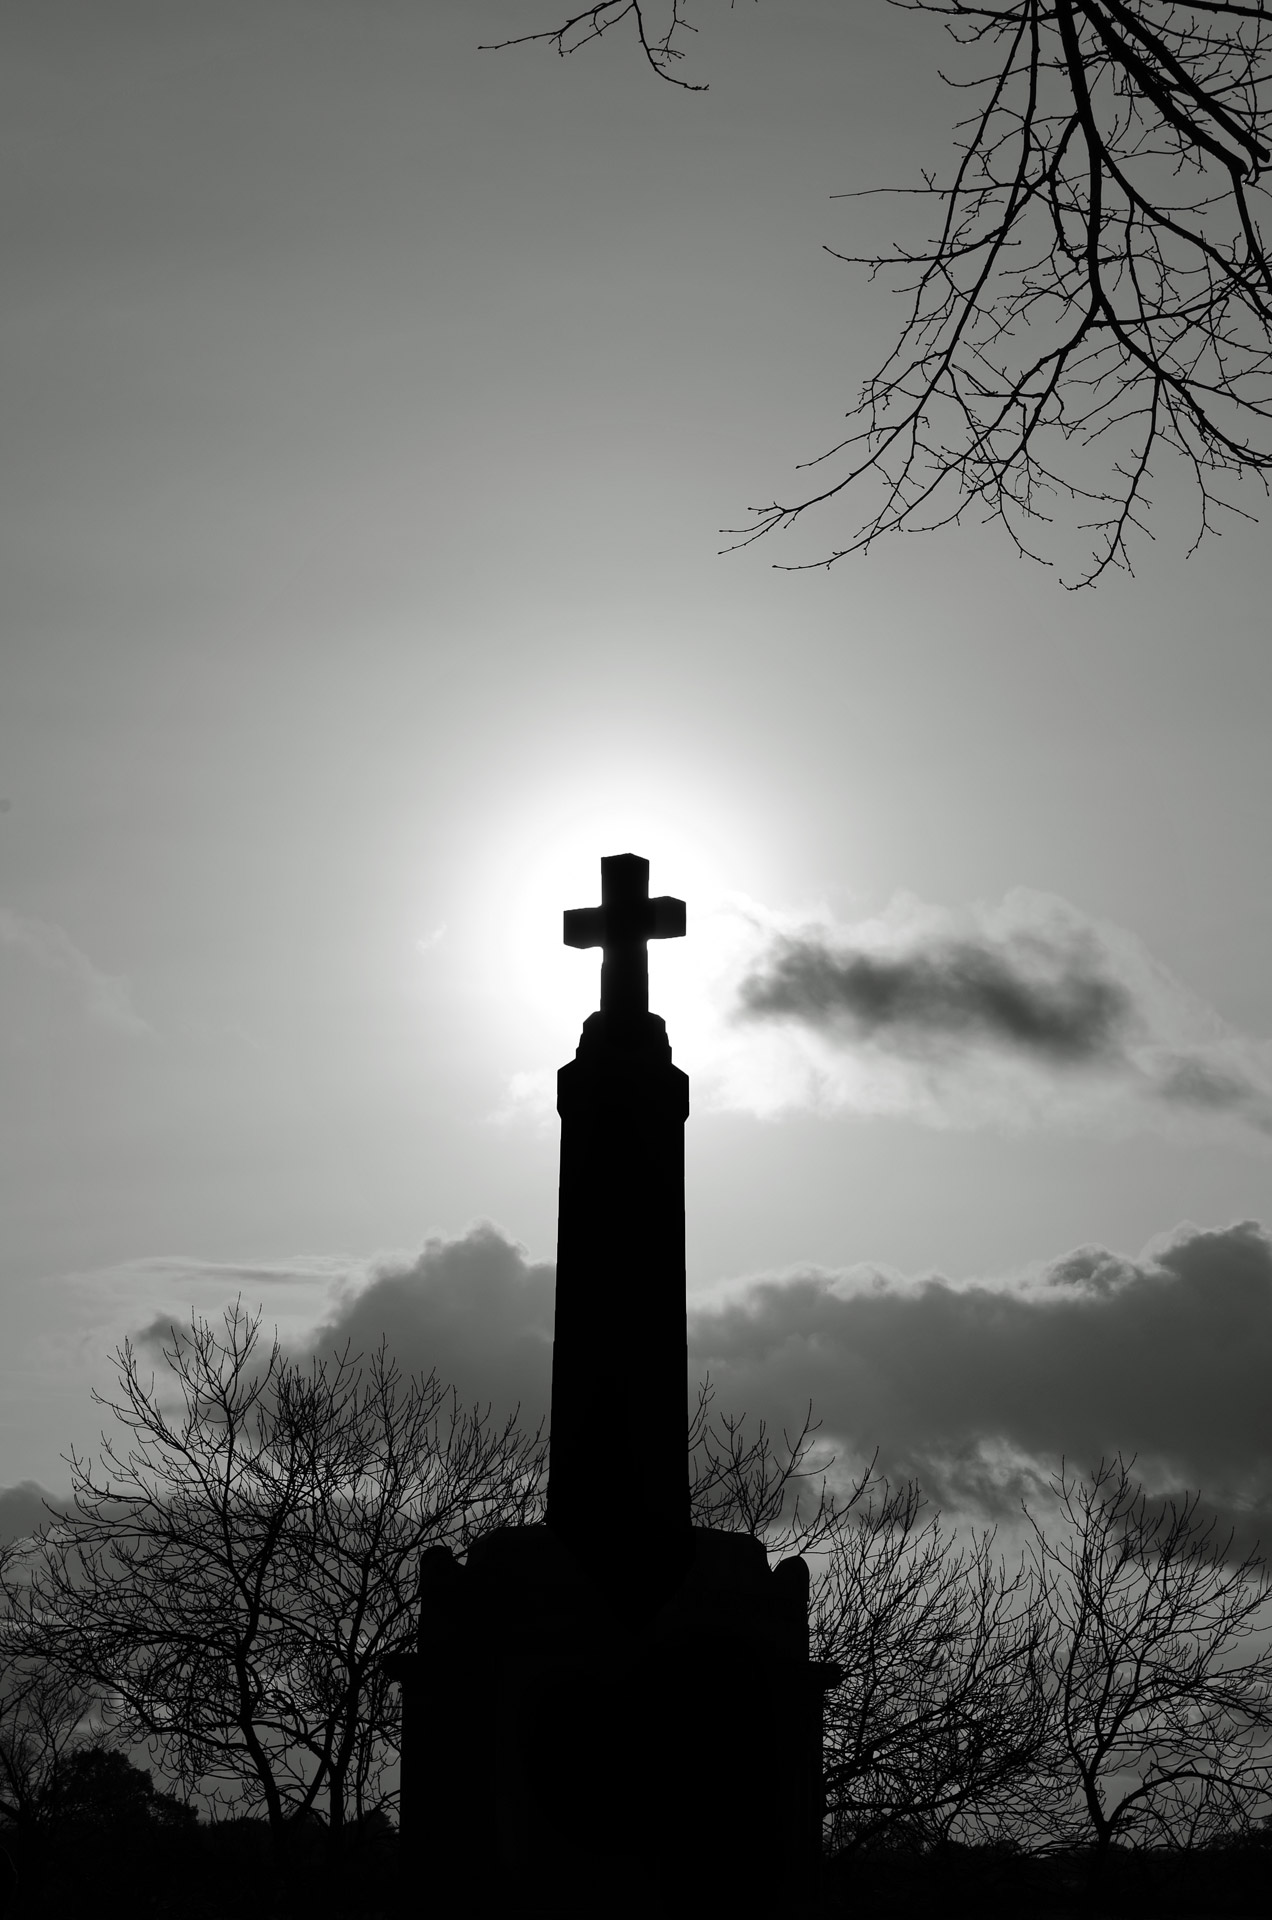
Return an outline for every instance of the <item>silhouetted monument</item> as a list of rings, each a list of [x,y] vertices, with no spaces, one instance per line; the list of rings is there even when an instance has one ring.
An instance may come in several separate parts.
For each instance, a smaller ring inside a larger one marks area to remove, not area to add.
[[[689,1527],[687,1471],[684,1126],[689,1110],[688,1077],[673,1064],[664,1022],[648,1010],[647,940],[685,935],[684,902],[648,896],[648,861],[627,853],[602,860],[602,905],[564,914],[565,944],[602,949],[600,1010],[586,1020],[575,1060],[559,1070],[557,1103],[562,1125],[555,1321],[553,1354],[548,1524],[578,1552],[605,1550],[611,1533],[615,1488],[620,1488],[624,1529],[675,1550]]]
[[[547,1524],[499,1530],[473,1546],[463,1566],[443,1547],[422,1557],[418,1651],[392,1663],[405,1688],[401,1813],[406,1887],[419,1885],[422,1904],[446,1893],[472,1913],[678,1914],[699,1906],[718,1915],[800,1912],[820,1852],[822,1670],[808,1662],[808,1572],[802,1559],[769,1568],[763,1545],[749,1537],[689,1525],[683,1130],[689,1107],[687,1077],[673,1065],[663,1021],[648,1011],[647,940],[684,934],[684,903],[648,896],[648,862],[626,853],[602,860],[602,905],[565,913],[565,943],[602,949],[601,1008],[586,1020],[576,1056],[557,1077],[562,1143]]]

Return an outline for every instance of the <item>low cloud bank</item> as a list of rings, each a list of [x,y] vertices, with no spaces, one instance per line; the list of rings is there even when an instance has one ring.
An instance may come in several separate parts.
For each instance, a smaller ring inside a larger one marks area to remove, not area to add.
[[[712,1375],[719,1405],[780,1427],[798,1425],[810,1400],[825,1437],[849,1467],[878,1452],[880,1469],[893,1476],[917,1475],[932,1498],[954,1510],[1007,1515],[1064,1457],[1080,1468],[1117,1451],[1138,1457],[1138,1471],[1153,1490],[1200,1487],[1223,1520],[1272,1544],[1272,1433],[1266,1418],[1267,1381],[1272,1371],[1272,1239],[1262,1225],[1246,1222],[1220,1229],[1181,1228],[1134,1259],[1097,1247],[1083,1247],[1028,1272],[991,1280],[908,1278],[865,1267],[843,1272],[804,1270],[731,1282],[690,1303],[690,1380]],[[416,1261],[382,1266],[363,1289],[350,1292],[312,1338],[313,1349],[374,1348],[383,1335],[404,1368],[436,1371],[462,1394],[538,1422],[549,1400],[553,1269],[485,1224],[454,1240],[433,1239]]]
[[[699,1366],[710,1369],[724,1401],[787,1422],[810,1400],[826,1431],[857,1457],[878,1447],[881,1467],[891,1475],[916,1475],[935,1498],[951,1506],[1006,1512],[1063,1456],[1079,1467],[1113,1453],[1135,1454],[1141,1476],[1156,1490],[1202,1487],[1210,1504],[1245,1535],[1262,1530],[1272,1546],[1272,1434],[1266,1418],[1266,1385],[1272,1360],[1272,1240],[1261,1226],[1247,1222],[1211,1232],[1185,1227],[1133,1260],[1100,1248],[1081,1248],[1034,1272],[993,1282],[956,1283],[936,1276],[914,1281],[865,1269],[842,1274],[811,1271],[735,1284],[692,1315],[691,1347]]]
[[[902,895],[880,916],[856,923],[773,927],[734,983],[734,1018],[744,1028],[782,1031],[806,1048],[807,1072],[787,1079],[787,1103],[906,1113],[942,1125],[1103,1119],[1114,1126],[1188,1125],[1272,1135],[1272,1048],[1230,1028],[1123,930],[1091,920],[1057,897],[1018,889],[996,906],[947,911]]]

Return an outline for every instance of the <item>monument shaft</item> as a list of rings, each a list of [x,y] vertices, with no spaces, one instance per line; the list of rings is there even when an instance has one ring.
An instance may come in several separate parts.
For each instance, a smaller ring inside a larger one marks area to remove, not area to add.
[[[548,1524],[581,1548],[612,1527],[617,1502],[626,1524],[648,1540],[683,1534],[689,1525],[686,1447],[687,1383],[685,1276],[684,1127],[689,1105],[687,1076],[673,1065],[663,1022],[649,1013],[618,1019],[603,1011],[586,1022],[577,1056],[558,1075],[558,1108],[562,1124],[557,1281],[553,1359]]]

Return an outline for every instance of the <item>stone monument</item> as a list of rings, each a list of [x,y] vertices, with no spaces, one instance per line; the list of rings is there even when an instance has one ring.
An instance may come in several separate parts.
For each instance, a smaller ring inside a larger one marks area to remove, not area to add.
[[[688,1078],[673,1064],[663,1021],[648,1011],[647,940],[685,934],[685,904],[648,895],[648,862],[628,853],[602,859],[602,905],[565,913],[565,943],[602,949],[600,1009],[586,1020],[575,1059],[560,1070],[561,1166],[547,1523],[497,1531],[473,1545],[463,1565],[444,1547],[422,1557],[418,1649],[395,1657],[391,1671],[404,1687],[401,1819],[405,1889],[419,1888],[420,1909],[442,1895],[475,1912],[673,1915],[699,1907],[722,1915],[800,1912],[810,1897],[820,1851],[822,1690],[832,1676],[808,1660],[808,1568],[797,1558],[770,1569],[763,1545],[749,1536],[691,1526],[688,1497],[684,1165]]]

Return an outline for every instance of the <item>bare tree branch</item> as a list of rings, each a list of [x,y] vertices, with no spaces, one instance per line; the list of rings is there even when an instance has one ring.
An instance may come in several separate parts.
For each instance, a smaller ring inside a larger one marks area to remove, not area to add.
[[[927,200],[936,216],[934,237],[875,255],[827,251],[893,286],[905,303],[896,345],[847,413],[848,430],[804,467],[829,471],[825,484],[752,510],[749,521],[728,531],[729,551],[853,501],[848,535],[799,567],[830,565],[892,533],[931,530],[973,517],[1001,522],[1018,553],[1053,565],[1045,549],[1081,539],[1090,556],[1068,585],[1094,584],[1110,567],[1130,570],[1132,535],[1147,532],[1155,479],[1177,462],[1196,490],[1196,545],[1223,511],[1251,517],[1236,501],[1237,482],[1267,484],[1272,468],[1272,270],[1261,226],[1272,147],[1269,5],[1207,0],[888,0],[900,9],[940,16],[972,70],[943,78],[980,104],[954,131],[956,159],[947,181],[895,189],[899,211]],[[652,71],[670,80],[693,2],[614,0],[534,35],[564,54],[620,26],[632,27]]]
[[[687,22],[686,9],[689,0],[665,0],[665,17],[661,29],[649,27],[651,10],[645,0],[601,0],[567,19],[556,28],[534,31],[483,46],[480,50],[498,51],[511,46],[539,43],[550,44],[561,57],[573,53],[628,20],[647,63],[657,76],[687,91],[707,91],[705,84],[685,81],[672,72],[673,63],[685,57],[679,41],[697,30]]]

